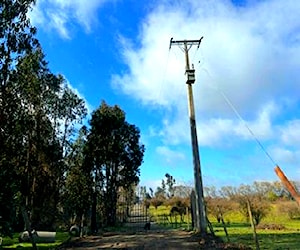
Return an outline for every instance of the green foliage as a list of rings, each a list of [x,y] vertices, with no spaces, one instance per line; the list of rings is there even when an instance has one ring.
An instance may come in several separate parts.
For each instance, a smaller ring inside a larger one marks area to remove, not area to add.
[[[125,118],[125,113],[117,106],[109,106],[103,101],[100,107],[92,113],[92,118],[90,122],[91,127],[90,132],[87,138],[87,142],[85,162],[86,166],[92,171],[95,179],[94,188],[101,196],[101,200],[106,201],[103,205],[103,223],[112,226],[116,224],[116,207],[118,195],[118,191],[121,186],[125,189],[130,188],[132,184],[137,184],[139,180],[140,166],[143,160],[144,146],[139,143],[140,131],[136,126],[128,123]]]
[[[91,205],[92,183],[93,179],[90,171],[85,171],[84,166],[84,149],[86,141],[87,130],[85,126],[81,128],[78,138],[72,145],[72,149],[71,153],[67,156],[68,170],[66,179],[65,190],[63,194],[63,205],[66,218],[72,218],[74,215],[77,220],[81,219],[83,215],[87,214],[88,211]],[[67,223],[71,223],[68,220]],[[77,224],[80,225],[80,223]]]
[[[0,234],[8,235],[13,229],[24,228],[20,214],[20,205],[26,206],[26,210],[30,212],[30,219],[35,229],[50,229],[54,227],[61,190],[63,186],[66,167],[63,160],[70,140],[74,131],[74,124],[82,119],[86,113],[84,103],[64,82],[64,77],[53,75],[49,70],[42,51],[37,40],[34,36],[36,31],[30,24],[27,14],[28,8],[36,1],[26,0],[3,0],[0,4],[0,19],[1,23],[0,36],[0,125],[1,132],[0,137],[1,146],[0,157],[0,181],[5,184],[0,187]]]
[[[20,188],[21,198],[20,202],[24,204],[30,212],[33,226],[37,229],[51,229],[56,219],[57,207],[59,200],[59,193],[62,186],[63,177],[66,167],[63,161],[63,152],[66,151],[64,144],[72,135],[70,127],[76,122],[77,117],[82,118],[85,114],[85,109],[82,105],[83,101],[74,94],[70,90],[64,83],[64,79],[60,76],[53,75],[49,70],[43,54],[40,48],[27,54],[20,58],[16,67],[16,71],[12,79],[14,84],[14,90],[18,95],[15,101],[19,106],[16,115],[19,119],[15,122],[24,131],[19,135],[22,140],[22,147],[23,151],[18,156],[20,160],[16,170],[17,176],[20,181]],[[61,127],[57,120],[65,120],[64,128],[61,132]],[[65,108],[61,109],[58,103]]]
[[[300,217],[300,210],[299,206],[296,202],[292,201],[285,201],[287,202],[283,202],[278,206],[278,210],[279,210],[281,214],[287,214],[290,219],[299,219]]]
[[[240,207],[240,209],[243,215],[244,215],[248,220],[249,216],[247,208],[247,198],[249,201],[251,210],[255,225],[258,225],[265,216],[266,216],[270,209],[270,204],[262,199],[258,196],[254,196],[248,197],[250,196],[246,197],[240,197],[239,201]]]
[[[168,173],[165,174],[165,179],[162,179],[161,186],[157,188],[154,195],[156,196],[154,197],[169,198],[170,198],[174,196],[174,190],[175,192],[174,186],[176,182],[172,175],[171,175]],[[153,190],[152,191],[153,193]]]
[[[3,89],[6,85],[12,73],[12,69],[14,68],[15,62],[19,57],[25,53],[30,52],[38,43],[37,39],[34,38],[34,34],[36,33],[36,29],[32,27],[28,18],[27,13],[29,9],[31,4],[36,2],[33,0],[2,0],[0,3],[0,20],[1,24],[0,35],[0,83]]]
[[[156,209],[163,204],[164,204],[164,199],[160,197],[153,197],[150,202],[151,205],[155,207],[155,209]]]
[[[166,180],[166,185],[168,188],[168,193],[167,195],[169,198],[174,196],[174,186],[176,182],[176,181],[173,176],[167,173],[165,174]]]
[[[206,198],[206,205],[208,214],[212,216],[216,219],[219,220],[224,217],[227,213],[238,208],[236,202],[220,197],[217,197],[213,198],[210,197]]]
[[[288,215],[282,212],[279,208],[287,203],[280,201],[276,201],[273,206],[268,215],[262,219],[261,223],[267,226],[263,227],[258,227],[256,231],[257,231],[260,247],[260,249],[299,249],[299,221],[294,219],[290,219]],[[253,233],[249,222],[246,222],[244,217],[237,208],[229,211],[225,215],[225,222],[229,237],[230,243],[242,244],[251,247],[255,250],[255,244],[253,240]],[[153,219],[156,219],[156,223],[165,223],[165,225],[170,227],[174,226],[174,219],[173,223],[165,217],[162,216],[167,214],[171,208],[163,205],[156,209],[151,206],[150,209],[150,213]],[[221,237],[226,243],[227,240],[222,223],[217,223],[216,218],[210,216],[209,219],[212,223],[213,228],[216,235]],[[189,221],[187,217],[185,217],[185,224],[178,224],[181,229],[183,225],[189,225]],[[272,229],[265,229],[270,227],[267,225],[272,225]]]
[[[30,24],[26,14],[30,5],[33,1],[28,1],[22,0],[18,1],[8,0],[4,0],[0,2],[0,89],[0,140],[1,147],[0,154],[0,180],[1,184],[0,193],[0,234],[10,235],[12,230],[12,226],[15,222],[16,202],[15,195],[17,192],[18,183],[16,179],[15,165],[19,165],[19,160],[15,153],[22,149],[22,139],[19,135],[23,132],[23,128],[18,124],[18,120],[25,118],[21,115],[20,108],[15,101],[17,93],[14,90],[13,83],[11,79],[15,72],[15,65],[20,56],[29,51],[39,43],[33,37],[35,30]]]

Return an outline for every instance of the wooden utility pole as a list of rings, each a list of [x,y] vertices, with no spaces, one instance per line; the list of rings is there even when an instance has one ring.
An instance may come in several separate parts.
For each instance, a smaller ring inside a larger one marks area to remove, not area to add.
[[[198,145],[196,125],[195,113],[192,84],[196,83],[195,82],[195,68],[190,68],[188,51],[194,44],[199,48],[201,42],[202,38],[198,40],[187,40],[173,41],[173,38],[171,38],[170,43],[170,49],[173,43],[179,46],[183,46],[183,51],[185,52],[186,68],[187,81],[186,81],[188,93],[189,114],[190,120],[191,136],[193,156],[194,170],[195,191],[196,205],[195,221],[194,223],[195,229],[203,234],[207,234],[207,225],[203,189],[199,151]]]

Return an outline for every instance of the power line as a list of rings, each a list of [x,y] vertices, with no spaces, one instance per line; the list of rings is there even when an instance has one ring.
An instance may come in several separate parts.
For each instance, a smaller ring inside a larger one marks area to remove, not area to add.
[[[263,151],[272,163],[272,164],[277,165],[271,156],[263,145],[258,138],[257,138],[252,130],[246,122],[239,113],[238,111],[233,104],[225,94],[219,87],[218,85],[215,85],[215,89],[220,93],[226,102],[227,104],[232,110],[238,118],[243,124],[249,132],[253,138]],[[212,80],[212,77],[208,71],[206,69],[202,68],[207,74]]]

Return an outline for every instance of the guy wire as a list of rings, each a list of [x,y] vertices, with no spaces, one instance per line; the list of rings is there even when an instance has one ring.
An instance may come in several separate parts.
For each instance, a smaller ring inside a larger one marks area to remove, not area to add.
[[[263,145],[258,139],[255,135],[254,133],[243,118],[242,117],[229,99],[225,94],[218,86],[219,85],[215,85],[216,88],[215,89],[219,91],[219,92],[225,100],[226,102],[233,111],[235,114],[244,125],[252,136],[256,142],[260,147],[262,150],[270,160],[272,163],[273,164],[277,166],[277,165],[273,159],[267,151]],[[213,80],[210,74],[209,73],[206,69],[202,68],[208,75],[212,80]]]

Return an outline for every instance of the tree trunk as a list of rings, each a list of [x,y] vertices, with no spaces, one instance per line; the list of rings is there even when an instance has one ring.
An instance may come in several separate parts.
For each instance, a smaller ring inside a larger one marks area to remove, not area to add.
[[[94,191],[92,195],[92,204],[91,221],[91,230],[92,234],[97,232],[99,230],[97,229],[96,214],[97,198],[97,193]]]
[[[21,211],[24,219],[26,230],[27,231],[28,231],[30,239],[31,239],[32,247],[35,250],[37,250],[37,248],[34,237],[32,233],[32,232],[31,228],[30,223],[27,212],[23,206],[21,205],[20,204]]]

